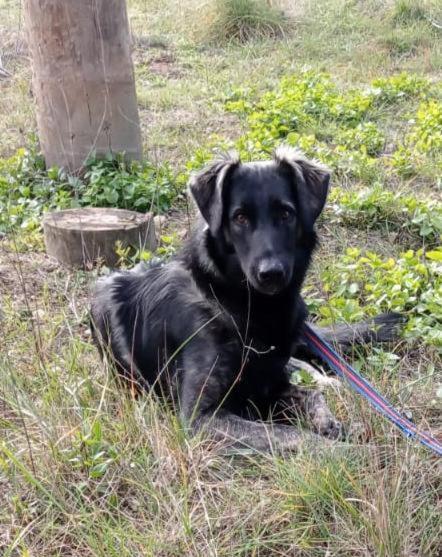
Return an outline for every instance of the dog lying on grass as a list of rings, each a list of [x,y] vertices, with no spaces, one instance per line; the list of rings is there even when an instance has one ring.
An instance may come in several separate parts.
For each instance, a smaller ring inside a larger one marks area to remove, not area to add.
[[[314,225],[325,204],[330,176],[326,168],[305,158],[297,151],[284,147],[277,150],[272,161],[243,163],[234,155],[213,163],[190,180],[190,190],[202,218],[181,252],[167,263],[139,266],[130,272],[116,272],[99,281],[92,302],[92,316],[95,338],[104,353],[111,355],[118,373],[127,380],[173,401],[184,422],[195,431],[205,427],[215,439],[229,439],[231,444],[259,450],[296,450],[302,440],[320,441],[319,435],[334,439],[341,435],[341,425],[333,416],[320,392],[290,384],[289,359],[307,351],[300,338],[307,311],[300,292],[317,240]],[[401,316],[385,313],[374,320],[351,327],[344,325],[320,331],[324,338],[345,348],[355,342],[388,341],[394,338]],[[290,423],[301,416],[310,424],[314,432],[302,433]]]

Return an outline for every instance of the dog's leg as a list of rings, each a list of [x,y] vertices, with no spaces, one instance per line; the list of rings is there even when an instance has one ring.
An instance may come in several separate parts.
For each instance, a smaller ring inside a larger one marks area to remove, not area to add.
[[[313,450],[317,448],[325,448],[327,444],[323,438],[309,432],[297,431],[292,425],[278,424],[250,421],[231,413],[220,410],[213,415],[201,416],[198,422],[198,429],[207,432],[210,438],[225,444],[230,448],[237,449],[250,449],[261,452],[296,452],[302,449]]]
[[[249,448],[260,452],[277,451],[296,451],[303,447],[318,448],[330,446],[331,442],[310,432],[299,432],[293,426],[250,421],[228,411],[224,405],[228,397],[228,393],[239,376],[232,375],[232,359],[228,357],[228,348],[224,347],[225,351],[213,361],[213,352],[210,348],[210,343],[206,342],[204,346],[199,348],[194,347],[189,352],[184,354],[183,362],[185,371],[183,375],[180,391],[180,410],[183,421],[194,431],[206,430],[210,437],[217,441],[227,442],[230,447],[239,448]],[[311,412],[314,419],[319,420],[320,409],[313,410],[314,405],[312,400]]]
[[[275,419],[283,419],[288,422],[294,418],[304,417],[312,426],[315,432],[331,439],[335,439],[341,436],[343,431],[341,423],[334,417],[327,405],[323,395],[320,391],[313,389],[290,385],[288,389],[281,395],[276,405],[274,412]]]

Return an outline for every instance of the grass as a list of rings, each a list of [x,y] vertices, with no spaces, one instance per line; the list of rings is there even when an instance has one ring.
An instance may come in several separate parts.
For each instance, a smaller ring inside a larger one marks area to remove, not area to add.
[[[0,554],[10,557],[53,556],[265,556],[269,555],[423,557],[439,555],[442,523],[440,513],[440,464],[427,450],[410,443],[347,388],[326,395],[338,417],[361,432],[361,444],[345,452],[336,450],[314,457],[307,452],[289,456],[223,455],[203,438],[188,439],[172,412],[147,395],[135,401],[122,395],[109,370],[102,365],[91,342],[87,313],[89,292],[97,273],[67,272],[46,258],[38,226],[17,228],[0,242]],[[422,279],[421,264],[408,265],[399,254],[421,248],[434,270],[440,242],[438,158],[438,96],[426,97],[420,76],[437,89],[442,69],[441,34],[429,20],[440,21],[437,3],[394,1],[321,0],[317,2],[270,2],[290,17],[290,30],[282,38],[252,37],[245,44],[207,41],[204,34],[214,3],[147,0],[129,0],[129,15],[134,36],[134,58],[144,146],[153,166],[168,162],[175,172],[182,172],[187,163],[198,166],[213,146],[241,142],[252,130],[246,113],[226,111],[226,103],[244,99],[255,107],[267,97],[266,114],[280,94],[281,78],[311,70],[316,74],[327,71],[338,94],[344,96],[382,78],[382,101],[357,128],[344,129],[328,116],[304,123],[301,138],[314,134],[317,141],[332,147],[335,133],[351,152],[364,144],[375,161],[375,171],[357,176],[347,171],[335,175],[335,190],[320,225],[321,247],[315,258],[305,291],[316,314],[333,311],[346,320],[355,318],[355,298],[371,313],[384,289],[395,302],[402,296],[422,296],[423,326],[436,333],[441,314],[435,283],[406,283]],[[398,408],[405,410],[422,429],[441,432],[441,357],[435,342],[429,337],[401,340],[396,346],[355,351],[351,360]],[[35,130],[34,110],[29,91],[30,70],[22,33],[20,2],[0,0],[0,29],[2,63],[14,76],[0,82],[0,167],[17,148],[28,144],[29,133]],[[186,228],[182,214],[170,215],[162,253],[170,253]],[[416,76],[404,96],[389,78],[404,71]],[[364,280],[376,293],[376,301],[356,290]],[[371,456],[363,449],[366,441],[379,447],[379,453]],[[98,176],[95,186],[106,196],[106,182]],[[368,272],[362,254],[374,252]],[[394,159],[394,172],[383,164]],[[413,313],[418,304],[406,300]]]
[[[427,10],[426,10],[424,5],[419,5],[411,0],[396,0],[394,7],[393,16],[393,20],[398,23],[401,24],[411,23],[415,21],[421,21],[425,20],[428,16]]]
[[[385,37],[399,29],[391,20],[392,6],[387,0],[369,0],[363,3],[340,0],[311,2],[304,0],[296,3],[297,9],[292,18],[295,30],[279,41],[255,39],[243,45],[231,44],[220,46],[205,43],[200,37],[208,23],[204,8],[212,3],[196,0],[184,4],[176,0],[130,0],[129,16],[135,40],[134,56],[144,145],[146,152],[153,161],[170,160],[178,169],[213,131],[234,135],[241,131],[241,123],[224,111],[224,102],[231,89],[249,84],[261,91],[275,85],[282,75],[295,72],[306,66],[328,71],[332,69],[343,84],[365,82],[380,75],[407,70],[437,76],[442,66],[442,49],[438,31],[426,20],[421,27],[403,26],[403,32],[411,37],[417,34],[422,41],[413,52],[399,58],[385,43]],[[17,8],[18,3],[3,1],[0,6],[2,36],[5,35],[3,61],[14,74],[14,80],[2,81],[2,95],[0,99],[0,129],[2,133],[1,155],[9,155],[24,143],[27,133],[35,128],[34,112],[29,92],[29,66],[23,41],[19,32],[23,25],[21,12]],[[291,14],[292,2],[275,2],[276,6]]]
[[[207,33],[207,39],[217,44],[230,41],[237,41],[244,44],[252,39],[277,38],[284,36],[285,32],[289,30],[289,21],[282,11],[277,10],[264,0],[218,0],[213,7],[214,13],[214,19],[210,24]]]

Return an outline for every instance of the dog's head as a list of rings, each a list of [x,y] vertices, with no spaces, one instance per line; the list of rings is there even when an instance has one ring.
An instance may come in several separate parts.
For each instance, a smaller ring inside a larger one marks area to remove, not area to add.
[[[242,270],[252,287],[263,294],[272,295],[279,293],[291,283],[298,258],[305,256],[305,251],[313,248],[315,236],[314,224],[324,206],[328,190],[330,175],[326,168],[305,158],[299,151],[285,147],[277,149],[272,161],[243,163],[234,155],[213,163],[190,179],[190,190],[202,215],[208,226],[211,236],[223,243],[235,255]]]

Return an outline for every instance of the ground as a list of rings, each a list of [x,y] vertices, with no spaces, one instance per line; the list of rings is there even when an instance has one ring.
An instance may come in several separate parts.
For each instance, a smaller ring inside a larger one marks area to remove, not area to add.
[[[148,396],[135,400],[121,394],[109,370],[102,365],[91,342],[87,311],[90,289],[98,272],[67,271],[45,255],[40,228],[0,233],[0,553],[6,557],[99,556],[262,556],[266,555],[424,557],[441,555],[440,459],[403,437],[346,387],[326,395],[341,420],[362,426],[362,439],[345,450],[284,456],[224,455],[204,438],[188,439],[174,415]],[[425,11],[407,10],[414,3],[383,0],[349,0],[269,2],[286,11],[292,22],[281,38],[255,39],[245,44],[208,40],[213,1],[128,0],[137,87],[145,157],[158,163],[169,162],[175,172],[181,172],[197,151],[219,142],[235,142],[249,132],[250,124],[246,114],[226,109],[226,102],[244,96],[258,102],[264,92],[278,89],[282,77],[311,70],[316,74],[326,71],[341,92],[364,87],[374,79],[406,73],[425,77],[432,86],[440,82],[442,67],[442,32],[434,24],[442,21],[437,2],[424,3]],[[322,240],[306,286],[313,310],[319,312],[324,299],[334,303],[327,288],[340,288],[345,282],[344,274],[375,273],[375,268],[366,271],[358,255],[339,266],[347,249],[372,250],[385,260],[398,261],[408,248],[436,254],[437,243],[411,229],[401,227],[407,213],[390,214],[389,226],[372,226],[374,205],[343,215],[332,208],[335,203],[347,209],[341,191],[360,191],[366,178],[350,176],[340,169],[334,183],[339,196],[331,201],[318,230]],[[437,435],[442,428],[440,403],[441,359],[436,344],[416,335],[383,349],[373,348],[353,354],[352,359],[380,390],[421,426]],[[13,75],[0,81],[0,159],[5,159],[27,144],[36,129],[21,1],[0,0],[0,64]],[[391,176],[383,184],[384,190],[423,200],[425,219],[440,199],[440,170],[426,167],[410,177]],[[387,139],[382,160],[401,142],[409,112],[417,110],[421,100],[411,99],[407,104],[390,107],[375,117]],[[166,217],[165,250],[180,243],[189,226],[182,199]],[[413,263],[400,287],[405,289],[419,263]],[[433,305],[431,327],[442,318]]]

